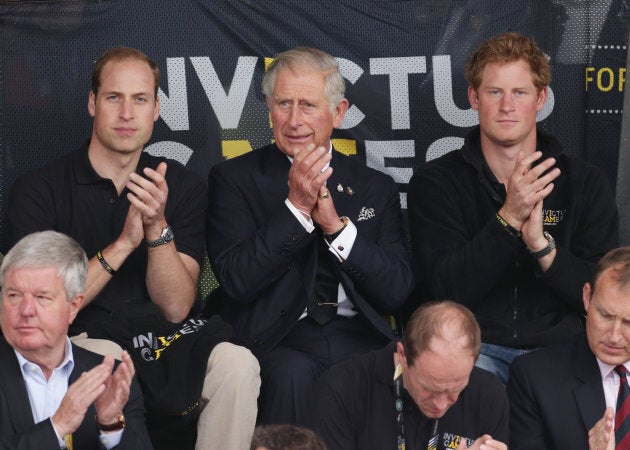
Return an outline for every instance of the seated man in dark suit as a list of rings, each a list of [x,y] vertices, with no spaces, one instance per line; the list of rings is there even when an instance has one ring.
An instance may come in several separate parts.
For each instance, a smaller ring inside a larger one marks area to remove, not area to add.
[[[123,352],[121,361],[113,372],[114,358],[110,355],[103,357],[73,345],[67,336],[68,328],[76,316],[83,302],[88,261],[84,251],[75,241],[63,234],[51,231],[33,233],[22,239],[9,251],[0,267],[0,285],[2,289],[1,317],[0,321],[4,337],[0,342],[0,448],[5,450],[66,448],[87,449],[112,448],[133,450],[152,449],[144,421],[144,408],[139,386],[134,378],[134,367],[128,352]]]
[[[403,342],[393,342],[381,349],[350,359],[331,368],[318,381],[314,392],[313,428],[324,440],[330,450],[376,450],[399,448],[440,450],[444,449],[505,450],[508,434],[508,403],[504,388],[496,376],[474,365],[479,353],[481,342],[479,326],[473,315],[466,307],[450,301],[425,303],[414,312],[406,326]]]
[[[234,326],[234,338],[253,351],[261,363],[260,421],[267,423],[304,423],[309,394],[315,381],[325,368],[353,354],[377,348],[395,337],[389,323],[381,316],[400,308],[413,288],[412,274],[403,240],[399,190],[390,177],[333,150],[331,134],[342,122],[349,103],[344,97],[345,85],[336,60],[330,55],[313,48],[298,48],[279,54],[270,65],[263,79],[263,88],[273,124],[275,143],[214,166],[208,177],[209,205],[206,226],[208,254],[217,277],[227,297],[222,314]]]
[[[609,251],[598,263],[592,282],[586,283],[583,289],[583,301],[586,312],[586,332],[563,344],[543,349],[515,359],[510,371],[510,378],[507,388],[510,401],[510,449],[602,450],[630,448],[630,403],[626,373],[630,366],[630,246]]]

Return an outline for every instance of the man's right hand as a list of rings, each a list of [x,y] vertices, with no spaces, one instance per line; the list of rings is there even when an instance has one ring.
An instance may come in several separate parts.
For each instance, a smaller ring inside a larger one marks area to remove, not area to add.
[[[114,363],[114,359],[110,357],[104,359],[103,363],[82,374],[74,383],[70,385],[57,410],[51,418],[57,432],[62,438],[67,435],[72,433],[77,430],[83,421],[88,408],[95,400],[106,388],[106,382],[110,377]]]
[[[560,169],[552,168],[556,162],[554,158],[549,158],[532,167],[533,163],[542,157],[542,152],[537,151],[526,157],[522,158],[520,154],[506,187],[506,198],[502,207],[499,211],[500,216],[516,229],[521,230],[523,223],[527,221],[534,207],[551,193],[554,186],[552,182],[560,175]],[[549,172],[543,175],[548,169]]]
[[[332,155],[323,147],[315,148],[314,143],[294,153],[293,163],[289,171],[288,180],[289,190],[288,199],[292,205],[303,213],[310,215],[317,201],[320,190],[332,173],[332,167],[323,168],[330,162]]]
[[[605,412],[603,417],[588,431],[589,441],[589,450],[614,450],[615,446],[615,439],[613,429],[614,410],[612,407],[608,407]]]
[[[144,238],[144,232],[142,216],[141,212],[132,204],[129,207],[123,228],[121,233],[117,240],[119,245],[123,246],[125,248],[127,255],[137,248]]]

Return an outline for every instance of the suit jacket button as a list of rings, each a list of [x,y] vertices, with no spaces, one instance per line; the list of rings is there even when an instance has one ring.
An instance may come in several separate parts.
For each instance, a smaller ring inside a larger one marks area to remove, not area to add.
[[[280,313],[281,316],[283,316],[287,313],[286,312],[285,310],[281,310]]]

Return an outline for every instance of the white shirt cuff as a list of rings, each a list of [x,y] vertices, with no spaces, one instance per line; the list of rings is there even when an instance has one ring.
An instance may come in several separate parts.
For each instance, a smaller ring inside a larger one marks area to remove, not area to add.
[[[348,223],[338,237],[329,244],[329,251],[335,255],[340,262],[345,261],[349,256],[357,236],[357,230],[355,225],[348,219]]]
[[[300,223],[308,233],[311,233],[314,229],[312,218],[309,216],[308,221],[304,216],[304,214],[297,209],[288,199],[285,199],[285,204]]]
[[[116,446],[120,443],[124,429],[115,432],[109,433],[105,433],[101,432],[99,435],[99,439],[103,446],[108,450]]]

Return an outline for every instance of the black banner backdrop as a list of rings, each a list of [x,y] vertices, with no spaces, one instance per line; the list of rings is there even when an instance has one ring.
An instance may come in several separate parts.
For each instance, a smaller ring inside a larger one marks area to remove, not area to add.
[[[626,30],[620,17],[621,0],[536,0],[524,1],[486,0],[306,0],[187,0],[32,1],[0,2],[0,236],[3,232],[7,193],[17,176],[81,145],[91,134],[91,119],[86,111],[92,62],[105,50],[116,45],[136,47],[156,60],[162,72],[161,115],[146,151],[176,159],[204,176],[215,163],[269,143],[272,133],[260,85],[266,62],[277,53],[295,46],[314,46],[333,54],[341,64],[351,108],[341,128],[334,133],[336,148],[392,176],[401,186],[401,203],[406,208],[406,185],[415,166],[460,146],[467,131],[478,122],[467,101],[463,67],[470,53],[483,39],[504,31],[520,31],[533,37],[549,56],[554,69],[549,102],[539,117],[541,126],[561,139],[566,151],[603,168],[615,187],[626,68]]]

